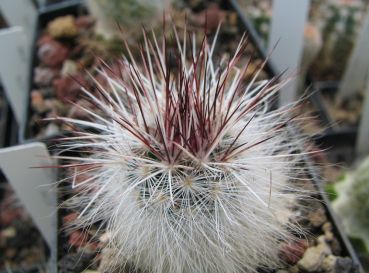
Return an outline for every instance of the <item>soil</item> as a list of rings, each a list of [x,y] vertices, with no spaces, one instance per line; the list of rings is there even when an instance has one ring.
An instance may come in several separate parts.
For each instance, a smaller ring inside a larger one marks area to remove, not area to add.
[[[116,61],[126,51],[123,42],[120,38],[107,40],[94,32],[94,19],[87,15],[73,16],[65,14],[43,24],[44,28],[40,30],[39,37],[37,41],[35,54],[36,58],[33,73],[33,81],[30,96],[30,110],[27,129],[27,138],[34,138],[43,139],[60,134],[66,128],[60,123],[44,119],[60,116],[80,117],[80,113],[73,104],[82,104],[82,94],[80,90],[81,84],[89,90],[93,84],[91,77],[87,76],[87,71],[98,78],[95,68],[99,66],[103,60],[113,66]],[[192,1],[184,2],[178,1],[173,11],[174,24],[180,28],[184,25],[187,11],[190,29],[203,29],[207,23],[207,35],[211,38],[214,34],[219,22],[223,21],[219,39],[225,42],[217,44],[215,56],[219,57],[224,52],[234,52],[244,30],[240,28],[238,18],[235,12],[223,9],[221,5],[214,3],[205,4],[201,1]],[[247,54],[239,63],[246,63],[249,56],[255,52],[251,45],[247,49]],[[138,55],[137,47],[132,41],[128,41],[134,54]],[[262,62],[256,59],[251,66],[250,71]],[[199,43],[202,41],[199,36]],[[208,17],[205,21],[206,13]],[[260,78],[265,77],[261,74]]]
[[[323,101],[328,112],[333,121],[332,128],[357,128],[360,120],[364,98],[362,94],[356,94],[351,97],[346,99],[342,101],[338,101],[336,97],[336,90],[332,91],[328,91],[322,92]]]
[[[0,272],[40,272],[44,269],[47,258],[47,249],[42,237],[24,208],[20,203],[10,185],[5,182],[0,182],[0,267]]]

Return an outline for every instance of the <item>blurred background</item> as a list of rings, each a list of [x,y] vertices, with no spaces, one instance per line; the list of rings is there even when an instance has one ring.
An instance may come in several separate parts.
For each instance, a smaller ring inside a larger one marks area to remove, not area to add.
[[[219,24],[222,23],[216,55],[228,54],[236,49],[238,41],[244,32],[249,33],[250,45],[246,50],[247,56],[256,55],[250,66],[257,68],[267,56],[269,60],[258,79],[263,79],[277,75],[286,69],[288,74],[295,75],[278,100],[278,105],[285,105],[304,95],[308,97],[299,111],[302,116],[309,115],[310,119],[302,128],[303,134],[311,136],[311,151],[317,152],[308,160],[319,167],[312,177],[317,180],[326,212],[335,215],[327,220],[325,215],[317,213],[310,216],[322,226],[328,222],[332,223],[346,254],[360,260],[365,270],[369,272],[369,142],[369,21],[368,0],[181,0],[90,0],[86,1],[0,0],[0,106],[0,166],[3,172],[0,177],[0,272],[43,272],[50,271],[45,266],[53,255],[52,244],[45,234],[57,234],[59,242],[57,260],[59,272],[104,272],[96,265],[85,271],[105,240],[90,242],[77,232],[60,234],[63,224],[73,220],[77,215],[63,210],[56,222],[45,224],[37,223],[40,213],[37,195],[28,194],[24,179],[34,181],[38,185],[46,184],[47,180],[42,172],[36,178],[18,174],[23,170],[17,170],[17,156],[31,157],[25,145],[40,144],[53,147],[53,141],[67,129],[64,125],[55,121],[41,121],[45,118],[60,116],[83,118],[84,114],[67,101],[88,106],[79,93],[80,83],[90,88],[93,83],[86,75],[86,71],[95,74],[94,68],[105,62],[111,64],[112,70],[119,69],[113,62],[127,51],[122,43],[124,39],[132,48],[132,54],[136,56],[140,53],[133,47],[143,40],[141,29],[142,24],[152,27],[156,33],[161,33],[163,13],[170,14],[175,26],[182,30],[187,23],[190,30],[204,29],[209,37],[213,37]],[[333,270],[317,266],[307,272],[352,272],[337,265]],[[305,271],[296,265],[289,271],[295,273]],[[21,155],[13,155],[15,150],[23,151]],[[247,63],[246,57],[240,63]]]

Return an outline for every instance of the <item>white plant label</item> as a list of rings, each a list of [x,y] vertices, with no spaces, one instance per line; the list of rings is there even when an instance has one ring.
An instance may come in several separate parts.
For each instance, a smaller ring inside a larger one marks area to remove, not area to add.
[[[33,4],[31,0],[0,0],[0,9],[7,22],[9,26],[19,26],[23,27],[27,38],[27,49],[30,51],[32,47],[33,40],[37,22],[37,11]]]
[[[276,47],[271,56],[271,60],[278,72],[282,72],[288,68],[288,72],[294,72],[299,69],[303,49],[304,29],[308,14],[310,4],[310,0],[273,0],[273,16],[271,22],[271,31],[269,37],[268,48],[270,52],[276,45]],[[289,82],[283,89],[279,96],[279,105],[285,105],[294,101],[299,97],[297,95],[298,81],[297,76]]]
[[[361,156],[364,156],[369,154],[369,147],[368,143],[369,139],[369,80],[368,78],[366,87],[365,98],[364,103],[362,111],[362,115],[359,126],[358,131],[358,133],[356,145],[356,153]]]
[[[17,121],[21,128],[22,128],[25,122],[27,108],[28,90],[28,85],[30,64],[30,56],[27,52],[27,47],[26,38],[22,28],[20,27],[13,27],[0,31],[0,46],[1,44],[0,53],[0,78],[3,84],[7,96]]]
[[[8,181],[11,185],[27,210],[49,246],[51,252],[50,265],[55,262],[57,246],[57,199],[56,188],[50,185],[56,181],[55,170],[48,168],[33,168],[31,167],[47,166],[54,165],[50,157],[45,143],[35,142],[27,144],[6,148],[0,150],[0,166]]]
[[[364,89],[367,82],[369,71],[369,56],[368,52],[369,38],[369,12],[368,12],[360,33],[351,56],[348,64],[345,70],[344,75],[339,88],[339,98],[343,99],[349,97],[355,93]]]

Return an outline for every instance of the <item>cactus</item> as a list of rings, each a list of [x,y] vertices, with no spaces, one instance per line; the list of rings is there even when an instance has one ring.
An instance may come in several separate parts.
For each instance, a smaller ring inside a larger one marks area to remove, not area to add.
[[[96,26],[96,31],[106,39],[110,39],[114,37],[120,37],[123,35],[125,39],[139,35],[141,35],[141,28],[143,24],[152,26],[159,24],[162,19],[162,15],[165,9],[169,7],[170,0],[86,0],[87,6],[91,14],[97,19]],[[122,28],[119,30],[118,24]]]
[[[357,240],[360,239],[364,244],[366,253],[369,253],[369,232],[368,228],[369,222],[369,158],[366,158],[354,172],[346,174],[342,181],[336,184],[334,188],[337,194],[337,198],[333,201],[332,205],[336,213],[339,215],[345,230],[349,236]]]
[[[247,42],[244,35],[235,53],[229,59],[213,60],[216,39],[209,45],[205,36],[200,47],[196,49],[195,35],[184,32],[183,36],[174,29],[172,35],[177,48],[168,50],[166,40],[161,45],[154,36],[145,35],[140,60],[135,60],[131,55],[120,62],[121,74],[115,74],[106,66],[98,70],[108,84],[102,86],[97,80],[95,93],[82,89],[86,96],[102,113],[78,106],[90,116],[91,120],[79,120],[62,117],[58,119],[76,126],[88,126],[88,130],[79,129],[77,135],[66,139],[62,145],[65,149],[80,152],[80,157],[62,156],[58,158],[73,161],[63,166],[77,170],[73,178],[72,187],[78,189],[78,193],[68,201],[68,206],[81,209],[75,225],[86,229],[94,223],[100,223],[108,232],[110,238],[106,247],[110,254],[104,266],[112,270],[130,265],[140,270],[157,273],[224,273],[253,272],[261,268],[277,267],[281,265],[279,248],[283,242],[293,240],[296,234],[301,234],[301,228],[295,223],[294,212],[299,205],[297,200],[304,196],[295,182],[305,169],[299,165],[300,155],[297,148],[303,140],[300,136],[290,133],[286,126],[295,119],[291,117],[291,106],[268,112],[269,104],[286,81],[278,77],[268,80],[256,81],[262,67],[245,83],[245,77],[248,66],[238,68],[237,63],[243,55]]]

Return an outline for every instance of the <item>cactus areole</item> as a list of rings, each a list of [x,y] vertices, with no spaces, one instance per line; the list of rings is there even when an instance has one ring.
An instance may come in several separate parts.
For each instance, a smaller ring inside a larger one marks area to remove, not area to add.
[[[121,59],[119,74],[107,65],[97,69],[105,84],[95,80],[95,91],[81,89],[94,108],[79,106],[91,119],[80,120],[63,117],[57,118],[73,125],[76,130],[74,136],[64,139],[61,145],[65,150],[82,152],[80,157],[62,156],[57,157],[71,162],[62,166],[76,170],[71,178],[73,187],[79,192],[68,202],[69,206],[82,208],[75,224],[86,229],[93,223],[102,223],[110,235],[106,248],[111,251],[105,265],[113,271],[128,264],[144,271],[159,273],[218,273],[254,272],[261,268],[276,267],[280,264],[279,247],[281,243],[292,238],[292,233],[301,232],[291,219],[292,210],[297,204],[296,200],[301,194],[291,181],[304,169],[297,164],[301,155],[296,152],[296,147],[302,141],[299,136],[290,134],[286,127],[289,122],[296,122],[291,116],[291,105],[272,111],[267,110],[269,104],[286,81],[276,77],[269,80],[258,80],[262,66],[245,81],[251,59],[241,67],[237,65],[247,46],[247,40],[243,36],[233,56],[213,61],[217,34],[211,44],[205,36],[199,46],[196,46],[195,35],[186,31],[180,32],[173,28],[171,41],[176,45],[174,49],[168,50],[168,39],[159,40],[151,33],[145,33],[140,58],[135,60],[131,53]]]

